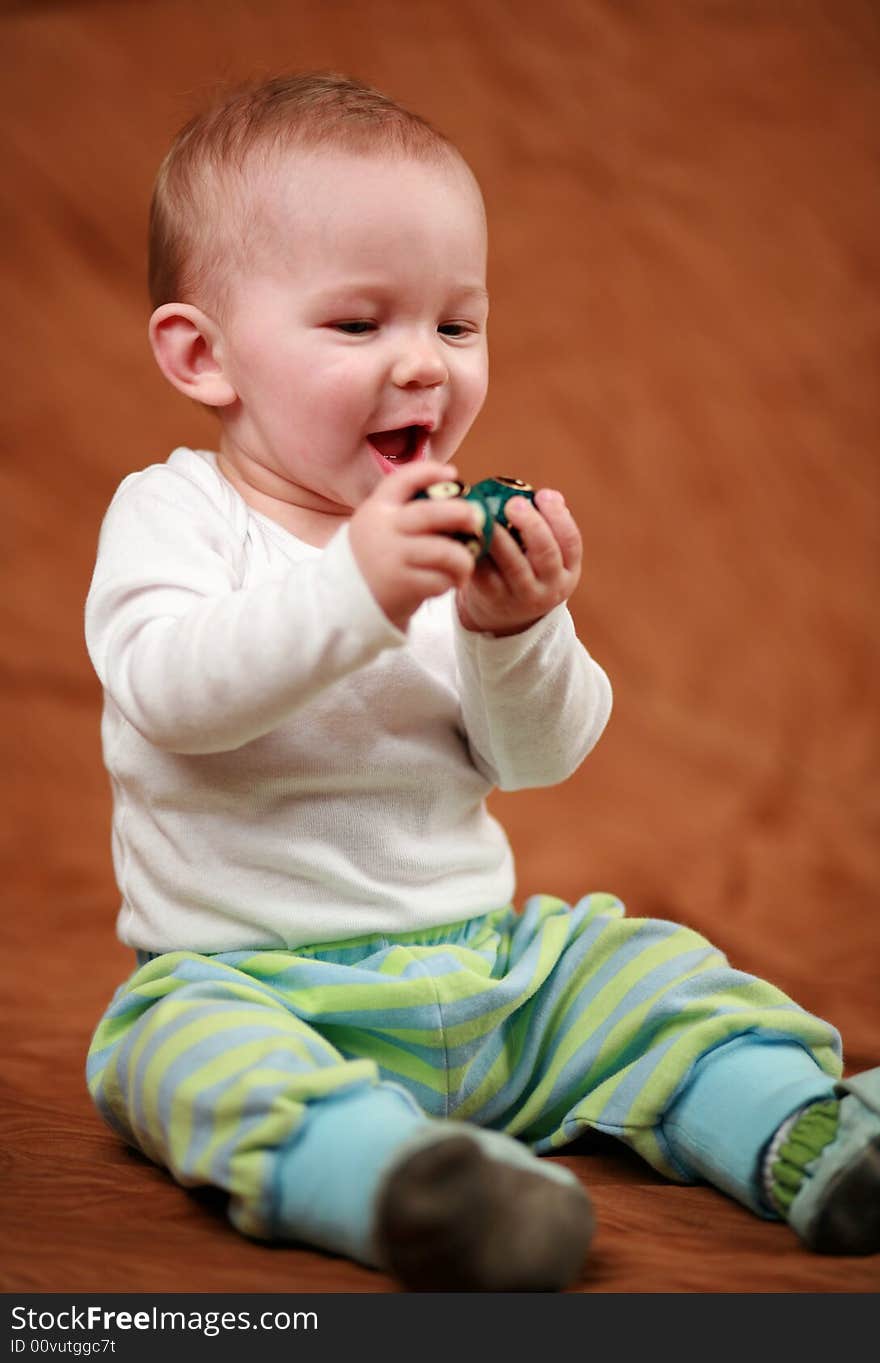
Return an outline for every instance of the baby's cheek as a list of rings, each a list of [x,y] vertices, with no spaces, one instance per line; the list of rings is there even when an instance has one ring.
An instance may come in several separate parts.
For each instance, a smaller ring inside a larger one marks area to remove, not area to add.
[[[475,418],[483,406],[486,399],[488,388],[488,371],[485,364],[469,376],[469,381],[466,385],[469,397],[469,405],[472,413],[471,420]]]
[[[360,366],[342,362],[328,367],[319,375],[312,375],[310,398],[313,404],[320,404],[323,414],[323,420],[334,423],[353,418],[363,419],[364,409],[372,411],[376,405],[378,384]]]

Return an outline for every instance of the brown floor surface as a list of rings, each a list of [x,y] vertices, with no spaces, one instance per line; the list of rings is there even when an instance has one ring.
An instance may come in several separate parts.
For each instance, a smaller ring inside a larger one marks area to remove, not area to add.
[[[250,1245],[227,1228],[216,1197],[184,1195],[159,1171],[120,1147],[91,1112],[80,1074],[90,1029],[131,958],[114,940],[108,792],[98,747],[99,694],[82,645],[81,616],[102,511],[124,473],[165,457],[174,444],[212,441],[212,424],[163,386],[146,348],[142,247],[150,181],[170,135],[214,80],[296,67],[336,67],[369,79],[432,118],[460,143],[485,187],[492,229],[493,390],[460,462],[467,477],[502,471],[565,488],[584,530],[588,567],[572,606],[582,635],[615,681],[616,715],[599,749],[564,788],[493,798],[518,853],[520,896],[543,889],[574,899],[589,888],[615,889],[634,912],[677,918],[707,933],[742,967],[765,975],[843,1030],[849,1070],[880,1063],[877,800],[878,370],[880,331],[880,19],[874,0],[735,0],[711,5],[698,0],[410,0],[88,3],[2,5],[0,91],[5,178],[2,492],[10,573],[3,601],[4,876],[7,894],[0,1154],[3,1168],[3,1290],[393,1291],[388,1279],[315,1253]],[[763,1223],[708,1189],[670,1187],[628,1156],[606,1151],[567,1157],[595,1193],[601,1229],[579,1292],[868,1292],[880,1289],[880,1258],[827,1260],[802,1252],[784,1227]]]

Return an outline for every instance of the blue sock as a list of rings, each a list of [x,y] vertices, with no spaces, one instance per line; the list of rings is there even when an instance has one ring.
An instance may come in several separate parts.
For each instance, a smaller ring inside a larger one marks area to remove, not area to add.
[[[781,1124],[796,1110],[813,1101],[833,1096],[835,1081],[821,1070],[808,1051],[795,1042],[765,1038],[749,1033],[717,1047],[699,1060],[663,1118],[662,1131],[674,1162],[686,1177],[706,1180],[765,1217],[775,1216],[762,1193],[762,1153]]]
[[[310,1104],[305,1119],[287,1147],[278,1153],[275,1175],[275,1233],[278,1238],[294,1239],[373,1265],[372,1242],[376,1193],[387,1165],[420,1128],[434,1124],[403,1089],[384,1083],[328,1095]]]
[[[278,1154],[275,1172],[275,1203],[274,1232],[277,1238],[295,1239],[379,1267],[373,1244],[378,1196],[388,1175],[394,1177],[394,1165],[428,1145],[465,1132],[486,1157],[571,1190],[578,1188],[578,1181],[568,1169],[538,1157],[509,1135],[456,1122],[427,1117],[407,1092],[390,1082],[329,1095],[310,1104],[303,1122],[286,1148]]]

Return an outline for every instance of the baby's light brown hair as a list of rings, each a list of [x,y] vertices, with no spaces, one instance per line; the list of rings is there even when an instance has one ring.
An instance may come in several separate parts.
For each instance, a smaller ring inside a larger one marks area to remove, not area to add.
[[[270,165],[272,156],[295,149],[331,149],[360,154],[402,155],[437,162],[462,159],[452,143],[423,119],[376,90],[352,78],[329,72],[308,72],[240,85],[225,93],[212,107],[194,117],[178,133],[158,172],[150,209],[148,283],[153,308],[169,302],[222,302],[225,274],[243,261],[259,217],[253,198],[254,171]]]

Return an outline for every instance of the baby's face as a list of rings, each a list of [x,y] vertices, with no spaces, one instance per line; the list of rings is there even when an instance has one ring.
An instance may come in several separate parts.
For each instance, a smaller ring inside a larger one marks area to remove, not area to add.
[[[358,506],[385,474],[414,459],[450,460],[481,408],[487,388],[486,234],[482,202],[468,171],[456,161],[438,165],[400,158],[360,157],[337,152],[291,154],[267,188],[264,228],[256,233],[252,261],[244,275],[233,280],[221,326],[223,368],[238,397],[224,412],[223,455],[235,466],[265,469],[283,500],[342,515]]]

